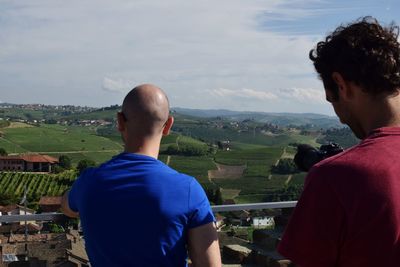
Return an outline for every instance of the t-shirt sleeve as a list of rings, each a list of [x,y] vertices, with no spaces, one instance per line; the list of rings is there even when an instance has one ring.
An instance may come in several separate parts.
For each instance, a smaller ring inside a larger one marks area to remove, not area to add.
[[[284,256],[291,260],[296,264],[305,267],[336,266],[338,258],[340,244],[343,236],[344,220],[344,211],[334,191],[328,184],[327,177],[329,170],[322,170],[318,168],[313,168],[310,172],[306,179],[304,190],[290,219],[277,250]]]
[[[189,228],[194,228],[215,221],[215,219],[212,211],[207,197],[203,189],[199,183],[194,179],[190,182],[189,203]]]
[[[89,171],[91,171],[91,169],[86,169],[74,182],[69,192],[68,199],[69,208],[75,212],[79,212],[79,203],[81,203],[81,200],[85,190],[86,184],[88,179],[86,179],[87,176]]]

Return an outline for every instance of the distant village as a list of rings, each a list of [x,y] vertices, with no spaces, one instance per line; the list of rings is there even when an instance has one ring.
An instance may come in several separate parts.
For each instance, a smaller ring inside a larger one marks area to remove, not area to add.
[[[90,112],[99,109],[97,108],[84,106],[64,105],[55,105],[35,104],[16,104],[4,103],[0,103],[0,108],[8,109],[13,108],[25,109],[30,110],[37,110],[35,111],[42,110],[47,110],[64,111],[74,113],[86,112]]]
[[[63,105],[55,105],[33,104],[14,104],[0,103],[0,108],[3,109],[3,114],[6,109],[18,109],[25,110],[29,112],[36,111],[45,111],[48,113],[54,112],[53,115],[57,115],[62,118],[51,118],[45,119],[43,118],[39,119],[35,118],[28,113],[27,112],[23,118],[22,116],[10,115],[10,114],[1,116],[0,112],[0,120],[7,120],[31,124],[43,123],[54,124],[66,125],[81,126],[102,126],[111,125],[113,122],[102,119],[88,119],[66,118],[71,115],[86,113],[102,110],[112,109],[117,107],[117,105],[103,108],[96,108],[83,106]]]

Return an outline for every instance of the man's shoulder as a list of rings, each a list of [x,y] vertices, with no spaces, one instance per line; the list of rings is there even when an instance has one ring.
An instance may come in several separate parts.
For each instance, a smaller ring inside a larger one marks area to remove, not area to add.
[[[357,145],[348,149],[343,152],[336,155],[323,160],[313,166],[308,174],[306,180],[306,184],[312,180],[324,180],[324,183],[335,180],[333,184],[338,184],[342,180],[347,183],[348,177],[355,175],[359,176],[363,173],[367,171],[365,167],[363,156],[360,153],[359,149],[359,145]]]
[[[375,142],[363,142],[353,147],[348,149],[341,153],[326,159],[314,165],[314,166],[310,171],[307,177],[306,181],[321,179],[330,184],[335,186],[339,184],[357,182],[363,183],[365,180],[378,175],[384,175],[389,168],[390,162],[385,153],[380,153],[380,149],[381,145]]]
[[[321,171],[325,171],[327,169],[331,168],[332,166],[339,167],[343,165],[344,166],[348,166],[353,164],[359,160],[360,159],[360,155],[359,146],[361,145],[356,145],[338,154],[325,159],[314,165],[317,169]]]

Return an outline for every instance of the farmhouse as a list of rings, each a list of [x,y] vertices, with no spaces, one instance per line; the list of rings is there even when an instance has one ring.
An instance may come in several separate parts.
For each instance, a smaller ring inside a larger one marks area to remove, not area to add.
[[[18,171],[41,172],[51,172],[53,166],[58,163],[58,159],[52,157],[47,155],[31,154],[22,154],[24,155],[12,156],[0,156],[0,171]]]
[[[42,212],[57,212],[61,207],[62,197],[60,196],[43,196],[45,197],[41,197],[39,201],[39,205]]]

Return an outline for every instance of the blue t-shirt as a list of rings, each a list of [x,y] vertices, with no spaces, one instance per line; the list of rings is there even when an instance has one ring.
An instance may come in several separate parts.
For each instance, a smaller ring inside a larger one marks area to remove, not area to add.
[[[179,173],[158,160],[148,156],[129,153],[122,153],[97,168],[88,169],[75,181],[69,194],[69,205],[72,210],[79,212],[85,238],[86,248],[91,264],[96,267],[101,266],[186,266],[187,252],[186,246],[188,229],[197,227],[211,222],[215,220],[205,193],[201,186],[193,177]]]

